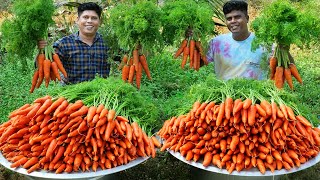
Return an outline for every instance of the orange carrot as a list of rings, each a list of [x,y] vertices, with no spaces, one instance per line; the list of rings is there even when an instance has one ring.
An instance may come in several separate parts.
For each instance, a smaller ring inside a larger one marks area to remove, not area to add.
[[[45,82],[45,86],[48,87],[50,80],[50,75],[51,61],[49,59],[45,59],[43,63],[43,67]]]
[[[37,112],[36,115],[39,115],[43,113],[51,106],[52,102],[51,98],[49,99],[47,99],[42,105]]]
[[[284,71],[284,75],[287,82],[291,90],[293,90],[293,85],[291,72],[289,68],[285,68]]]
[[[39,161],[37,157],[31,157],[23,166],[23,168],[27,169],[37,163],[39,162],[37,161]]]
[[[32,78],[30,91],[28,92],[33,93],[34,90],[36,86],[39,76],[39,70],[35,70]]]
[[[132,84],[134,76],[135,70],[135,68],[136,70],[135,65],[131,65],[129,71],[128,82]]]
[[[269,63],[270,73],[270,79],[272,79],[273,80],[275,76],[276,69],[277,63],[277,58],[274,56],[273,55],[270,59]]]
[[[138,49],[134,49],[132,52],[133,58],[133,64],[135,67],[135,71],[139,70],[138,69],[139,55]]]
[[[266,169],[264,164],[263,160],[262,160],[258,158],[257,161],[257,166],[259,170],[262,174],[265,174]]]
[[[64,100],[65,102],[65,98],[64,97],[60,97],[49,106],[51,107],[47,107],[49,108],[45,110],[44,114],[46,115],[51,113],[52,112],[61,105]]]
[[[58,68],[61,72],[66,79],[67,77],[67,73],[58,55],[59,54],[53,53],[52,56],[53,60],[56,64]]]
[[[138,89],[140,89],[142,74],[142,67],[141,62],[138,62],[137,67],[138,67],[136,73],[136,85]]]
[[[177,58],[179,55],[180,57],[180,55],[184,50],[184,49],[187,45],[188,42],[187,39],[185,39],[181,42],[180,47],[176,52],[174,56],[174,58]]]
[[[61,79],[58,69],[56,62],[51,62],[51,68],[52,72],[59,81],[61,81]]]
[[[251,105],[252,104],[252,100],[249,98],[248,98],[244,100],[243,103],[243,109],[248,109]]]
[[[194,39],[190,39],[189,44],[189,53],[190,59],[189,57],[190,61],[191,62],[192,62],[194,57],[195,42],[195,40]]]
[[[140,64],[141,62],[142,67],[146,74],[149,80],[153,79],[151,77],[151,75],[148,65],[145,55],[140,55],[139,58]]]
[[[57,140],[55,139],[53,139],[50,143],[45,155],[46,158],[49,159],[53,153],[55,149],[57,146]]]
[[[127,81],[129,76],[130,66],[129,66],[126,64],[125,64],[122,69],[122,79],[125,83]]]
[[[183,53],[183,57],[181,65],[181,67],[183,70],[186,63],[187,63],[187,59],[189,55],[189,48],[187,45],[184,49]]]
[[[118,70],[121,70],[125,64],[127,64],[128,59],[128,55],[126,53],[123,57],[121,62],[118,68]]]
[[[44,53],[40,53],[39,55],[38,53],[37,61],[37,65],[39,73],[39,78],[37,84],[36,83],[36,88],[39,88],[42,83],[42,82],[44,78],[44,71],[43,66],[45,58],[45,54]]]
[[[280,66],[277,66],[276,69],[274,81],[275,81],[275,86],[280,89],[283,88],[284,82],[284,67]]]
[[[233,108],[233,99],[231,97],[227,97],[225,101],[225,117],[226,119],[230,119],[232,110]]]
[[[211,162],[213,157],[212,153],[208,151],[208,152],[205,153],[203,163],[202,161],[202,165],[206,167],[210,165]]]
[[[248,110],[248,123],[250,126],[254,126],[256,122],[256,117],[255,117],[256,115],[256,110],[257,112],[256,107],[255,105],[251,105],[249,109]]]
[[[295,65],[296,64],[291,63],[289,66],[289,68],[291,72],[292,76],[294,76],[300,84],[303,84],[302,78],[301,77]]]

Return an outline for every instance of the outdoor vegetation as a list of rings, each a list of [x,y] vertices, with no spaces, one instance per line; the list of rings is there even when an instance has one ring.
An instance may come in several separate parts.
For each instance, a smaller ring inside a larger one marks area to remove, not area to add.
[[[290,53],[304,83],[292,79],[292,88],[289,83],[284,83],[280,89],[276,87],[273,80],[260,81],[241,79],[236,79],[225,82],[217,79],[213,73],[214,63],[205,63],[205,55],[208,41],[215,36],[228,31],[223,23],[223,14],[221,10],[224,0],[162,1],[133,0],[125,1],[109,1],[103,0],[97,1],[104,9],[100,31],[110,47],[108,62],[112,63],[110,77],[103,79],[98,77],[92,81],[73,85],[63,86],[57,81],[51,80],[47,87],[43,84],[30,93],[31,81],[35,68],[35,58],[39,52],[37,48],[37,42],[42,39],[46,39],[50,44],[61,37],[77,31],[77,27],[74,23],[76,16],[76,8],[79,3],[87,1],[35,0],[19,0],[13,1],[7,0],[0,4],[0,124],[7,122],[12,112],[26,104],[31,104],[37,99],[49,95],[57,99],[61,97],[73,103],[80,99],[87,107],[102,105],[116,111],[116,115],[123,116],[131,122],[137,122],[143,131],[150,137],[156,135],[159,130],[164,127],[164,123],[172,118],[185,115],[192,110],[195,102],[208,102],[213,101],[217,104],[223,103],[228,97],[246,99],[250,98],[257,104],[265,100],[279,104],[284,104],[292,108],[295,114],[304,116],[312,126],[318,127],[320,118],[320,47],[319,43],[320,33],[319,17],[316,12],[320,7],[320,2],[316,0],[275,0],[278,4],[269,7],[269,2],[257,0],[249,0],[250,29],[258,34],[256,43],[271,47],[274,42],[278,43],[283,48],[278,58],[283,57],[283,53]],[[193,167],[178,160],[159,147],[156,156],[132,168],[113,174],[118,179],[179,179],[183,180],[192,179]],[[133,59],[137,52],[146,59],[150,73],[141,75],[141,82],[135,81],[131,83],[123,78],[124,59]],[[312,167],[293,173],[281,176],[281,180],[320,179],[320,162]],[[199,63],[198,68],[187,60],[182,67],[184,57],[182,48],[179,56],[174,56],[182,46],[184,39],[187,44],[199,42],[202,47],[194,45],[194,49],[198,49],[199,57]],[[0,165],[0,179],[25,179],[25,177]],[[285,59],[278,65],[287,67],[289,59]],[[279,13],[280,9],[286,14],[287,19],[281,19],[283,13]],[[265,69],[269,71],[267,60],[263,65]],[[163,139],[169,138],[163,133]],[[288,21],[293,23],[283,23]]]

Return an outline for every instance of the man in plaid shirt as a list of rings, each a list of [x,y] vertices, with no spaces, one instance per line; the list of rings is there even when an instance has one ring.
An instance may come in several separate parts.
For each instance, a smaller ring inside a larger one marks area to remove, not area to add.
[[[79,5],[78,10],[78,17],[76,22],[79,28],[78,32],[62,38],[55,42],[53,46],[56,52],[59,56],[67,72],[68,77],[62,77],[64,83],[68,84],[72,84],[90,80],[94,79],[96,75],[103,77],[108,77],[110,69],[110,65],[107,61],[107,52],[108,48],[104,42],[102,36],[97,31],[99,27],[101,22],[100,18],[101,16],[102,8],[95,3],[90,2]]]

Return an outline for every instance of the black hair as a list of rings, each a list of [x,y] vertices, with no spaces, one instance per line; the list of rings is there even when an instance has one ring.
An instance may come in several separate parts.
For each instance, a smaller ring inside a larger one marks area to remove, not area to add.
[[[92,10],[96,12],[98,14],[99,18],[101,17],[102,9],[99,5],[93,2],[86,2],[88,3],[83,3],[78,6],[78,16],[82,16],[80,15],[86,10]]]
[[[237,10],[242,11],[248,18],[248,5],[245,1],[241,0],[233,0],[226,2],[223,7],[224,16],[225,15],[229,13],[234,10]]]

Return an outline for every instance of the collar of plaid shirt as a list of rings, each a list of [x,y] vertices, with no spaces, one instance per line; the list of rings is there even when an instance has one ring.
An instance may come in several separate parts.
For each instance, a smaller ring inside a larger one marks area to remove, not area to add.
[[[110,65],[107,61],[108,56],[107,55],[107,51],[108,47],[104,42],[101,34],[97,33],[97,34],[94,40],[94,43],[90,46],[83,42],[81,40],[77,32],[73,34],[63,38],[59,41],[53,44],[62,60],[64,66],[68,74],[68,79],[65,79],[68,84],[72,84],[92,80],[97,76],[104,77],[108,77],[110,70]]]

